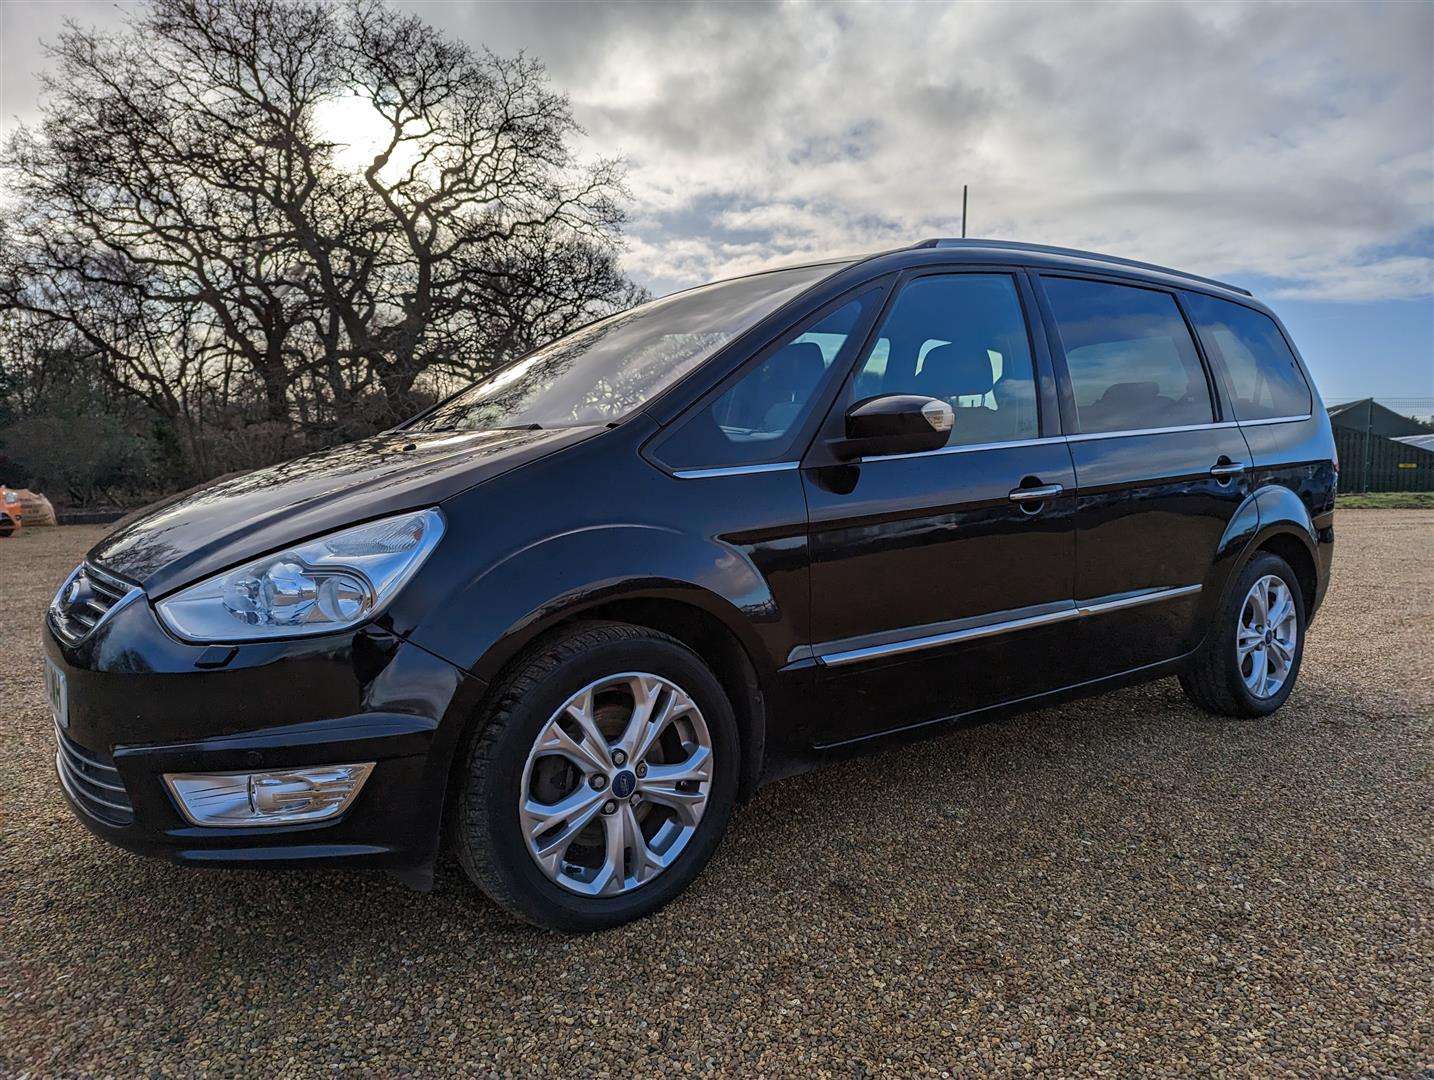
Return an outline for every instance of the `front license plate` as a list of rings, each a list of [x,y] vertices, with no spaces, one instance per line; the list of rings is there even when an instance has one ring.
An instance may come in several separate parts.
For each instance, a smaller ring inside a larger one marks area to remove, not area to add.
[[[46,689],[52,715],[55,723],[62,729],[67,729],[69,721],[68,710],[67,683],[65,673],[52,661],[47,658],[45,662],[44,676]]]

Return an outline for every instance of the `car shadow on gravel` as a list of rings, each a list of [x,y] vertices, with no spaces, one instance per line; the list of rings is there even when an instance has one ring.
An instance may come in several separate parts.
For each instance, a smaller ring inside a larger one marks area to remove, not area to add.
[[[738,812],[710,870],[672,908],[705,907],[716,892],[729,902],[762,901],[788,884],[801,891],[823,881],[817,901],[838,917],[872,889],[853,885],[839,853],[851,845],[898,860],[909,840],[926,847],[933,832],[944,837],[943,875],[962,863],[970,873],[993,838],[1020,836],[1060,846],[1066,817],[1057,814],[1057,834],[1040,838],[1050,821],[1041,813],[1088,802],[1116,782],[1132,793],[1163,786],[1159,774],[1179,769],[1186,785],[1231,753],[1231,732],[1246,759],[1252,750],[1277,753],[1288,723],[1211,719],[1190,708],[1172,681],[1121,692],[1096,700],[952,730],[933,739],[842,762],[768,786]],[[73,889],[65,899],[66,914],[98,927],[110,921],[161,928],[165,936],[225,950],[242,949],[251,964],[279,963],[296,952],[339,966],[360,954],[373,940],[448,941],[455,925],[474,946],[548,942],[560,949],[567,938],[525,924],[488,901],[446,855],[438,865],[433,892],[419,893],[380,872],[187,867],[125,853],[92,839],[65,868],[65,876],[105,880],[106,889]],[[918,892],[925,878],[920,861],[904,879],[904,889]],[[708,933],[699,920],[689,932],[695,940]],[[1300,714],[1297,698],[1282,716]],[[65,819],[59,828],[79,828]]]

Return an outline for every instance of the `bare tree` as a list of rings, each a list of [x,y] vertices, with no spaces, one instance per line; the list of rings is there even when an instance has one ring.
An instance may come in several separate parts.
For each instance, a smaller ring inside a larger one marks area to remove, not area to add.
[[[621,176],[615,162],[578,163],[569,147],[578,132],[565,97],[548,88],[542,66],[527,57],[501,58],[446,38],[417,18],[368,0],[339,6],[314,0],[156,0],[119,33],[102,34],[70,25],[53,46],[42,121],[13,135],[2,158],[14,204],[0,279],[0,305],[67,327],[92,350],[106,381],[164,416],[192,421],[200,402],[253,393],[264,420],[351,435],[358,402],[379,402],[373,422],[390,423],[413,410],[416,384],[427,370],[476,375],[551,336],[640,298],[615,264]],[[358,165],[325,121],[326,110],[358,104],[376,148]]]

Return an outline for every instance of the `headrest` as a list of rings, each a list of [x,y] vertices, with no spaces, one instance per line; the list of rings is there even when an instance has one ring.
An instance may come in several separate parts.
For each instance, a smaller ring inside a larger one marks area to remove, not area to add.
[[[783,347],[766,362],[769,380],[803,396],[819,381],[825,370],[825,363],[821,348],[813,342],[796,342]]]
[[[932,396],[946,397],[984,395],[994,387],[993,368],[988,354],[984,348],[959,348],[955,343],[934,347],[925,355],[919,380],[925,390],[932,392]]]
[[[808,376],[821,374],[825,369],[824,357],[821,349],[815,342],[796,342],[787,345],[774,354],[771,361],[774,367],[798,372]]]
[[[1159,383],[1152,381],[1115,383],[1108,387],[1098,404],[1128,406],[1154,401],[1159,395]]]

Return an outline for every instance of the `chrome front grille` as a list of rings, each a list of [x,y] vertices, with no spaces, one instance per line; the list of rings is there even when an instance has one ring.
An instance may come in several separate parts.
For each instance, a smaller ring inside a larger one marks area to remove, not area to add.
[[[56,761],[60,781],[73,800],[92,816],[115,825],[127,825],[134,821],[133,808],[120,775],[106,755],[81,748],[56,727],[57,754]]]
[[[83,563],[75,570],[61,587],[49,609],[50,623],[58,635],[66,642],[74,644],[92,632],[106,616],[131,594],[138,592],[138,588],[88,563]]]

